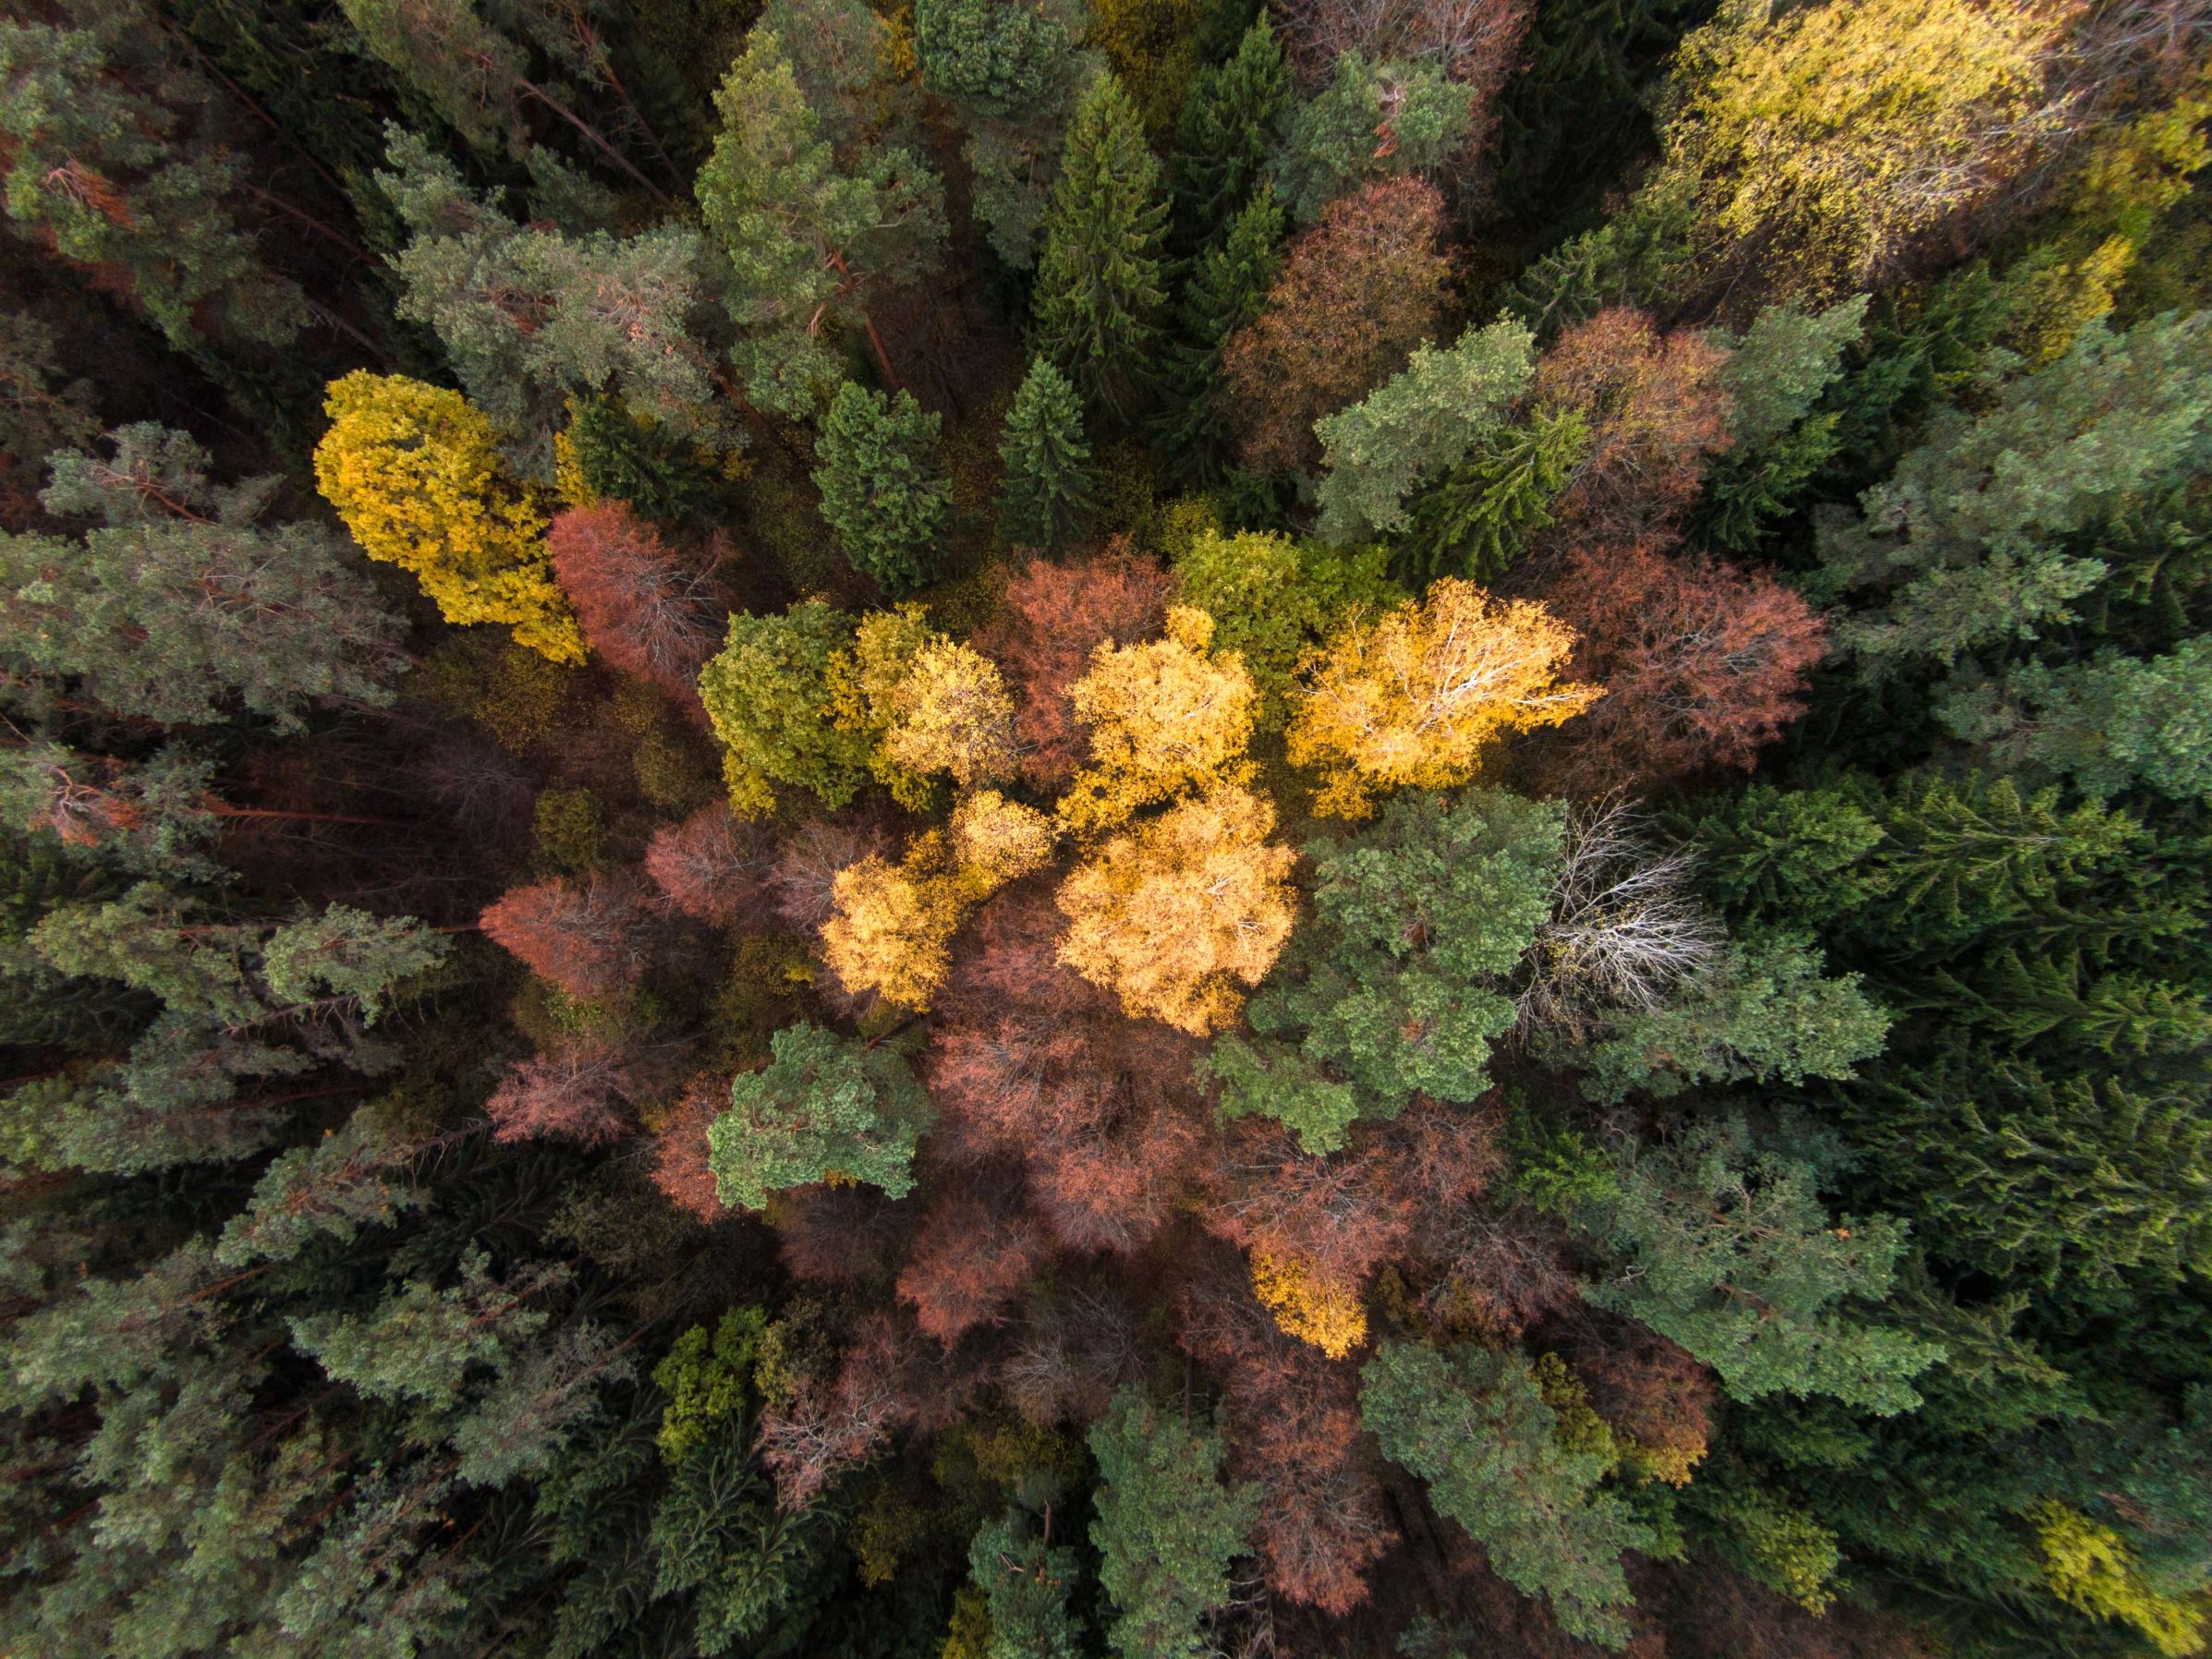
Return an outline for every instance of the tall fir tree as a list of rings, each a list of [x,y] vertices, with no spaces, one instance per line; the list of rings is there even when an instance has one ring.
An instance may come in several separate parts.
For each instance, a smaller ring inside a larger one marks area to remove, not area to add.
[[[897,595],[922,586],[933,573],[936,538],[951,496],[937,452],[942,417],[923,410],[905,390],[891,399],[848,381],[840,388],[821,423],[814,480],[821,493],[821,512],[855,566]]]
[[[1109,74],[1095,81],[1076,106],[1049,210],[1034,300],[1033,346],[1061,367],[1090,405],[1123,419],[1134,413],[1151,384],[1166,296],[1164,244],[1167,213],[1158,162],[1147,143],[1136,110],[1117,79]]]
[[[1079,527],[1091,504],[1090,447],[1085,438],[1081,407],[1072,384],[1045,357],[1034,357],[1008,415],[999,451],[1005,471],[998,505],[1001,534],[1010,544],[1050,551],[1058,547]]]

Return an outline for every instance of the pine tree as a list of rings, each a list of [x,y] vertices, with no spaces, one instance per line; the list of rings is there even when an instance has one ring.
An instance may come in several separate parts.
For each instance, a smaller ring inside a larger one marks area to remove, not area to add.
[[[1090,1539],[1101,1554],[1100,1582],[1118,1612],[1106,1635],[1121,1659],[1192,1659],[1208,1650],[1201,1621],[1229,1602],[1228,1564],[1242,1552],[1254,1520],[1255,1498],[1247,1487],[1224,1487],[1217,1474],[1222,1447],[1211,1434],[1193,1433],[1179,1414],[1163,1410],[1135,1388],[1124,1387],[1088,1437],[1101,1480]]]
[[[1282,266],[1282,242],[1286,213],[1271,194],[1262,192],[1235,213],[1218,240],[1209,243],[1193,263],[1177,307],[1177,338],[1169,352],[1172,395],[1160,417],[1157,443],[1173,473],[1200,482],[1217,477],[1231,451],[1237,423],[1221,379],[1221,349],[1227,340],[1258,319]]]
[[[937,453],[942,417],[924,410],[903,390],[893,400],[848,381],[840,387],[822,422],[817,447],[821,465],[811,475],[820,492],[820,511],[854,565],[897,596],[928,582],[937,561],[936,539],[951,497]]]
[[[1064,371],[1089,405],[1124,419],[1136,410],[1150,380],[1166,293],[1163,245],[1167,209],[1161,195],[1160,166],[1145,140],[1134,108],[1117,80],[1108,74],[1094,82],[1076,106],[1047,219],[1034,298],[1032,345]]]
[[[998,451],[1005,469],[999,504],[1000,533],[1010,544],[1051,551],[1077,530],[1091,506],[1090,448],[1084,436],[1081,406],[1072,385],[1049,359],[1034,357],[1007,417]]]
[[[928,269],[945,236],[939,180],[918,155],[905,149],[869,149],[849,167],[841,166],[772,30],[757,25],[715,96],[722,127],[695,186],[708,228],[729,262],[728,307],[741,334],[735,357],[752,402],[796,418],[810,417],[844,379],[842,366],[817,335],[825,310],[857,327],[869,340],[887,381],[896,386],[897,377],[866,308],[872,285],[905,281]]]
[[[932,1117],[928,1097],[899,1054],[889,1048],[845,1038],[804,1022],[777,1032],[772,1040],[773,1058],[765,1070],[741,1074],[732,1086],[730,1110],[715,1120],[709,1132],[711,1162],[723,1204],[758,1210],[774,1191],[832,1180],[868,1182],[898,1198],[914,1187],[910,1168],[918,1137]]]

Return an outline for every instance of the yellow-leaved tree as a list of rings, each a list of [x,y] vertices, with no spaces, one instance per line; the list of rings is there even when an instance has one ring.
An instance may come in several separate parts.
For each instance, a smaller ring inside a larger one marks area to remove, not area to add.
[[[1331,1359],[1342,1359],[1365,1341],[1367,1326],[1359,1295],[1355,1288],[1333,1284],[1314,1272],[1308,1265],[1294,1257],[1279,1259],[1256,1250],[1250,1258],[1250,1274],[1255,1295],[1284,1333],[1319,1348]]]
[[[1222,785],[1110,839],[1063,881],[1055,897],[1069,924],[1058,945],[1058,959],[1088,980],[1114,992],[1130,1016],[1156,1018],[1195,1035],[1206,1035],[1234,1020],[1242,1005],[1243,989],[1259,983],[1290,935],[1295,904],[1288,878],[1296,858],[1291,849],[1266,842],[1276,817],[1267,799],[1234,784]]]
[[[1409,786],[1446,788],[1472,778],[1485,746],[1514,732],[1562,723],[1595,703],[1603,690],[1557,678],[1576,644],[1574,632],[1533,601],[1501,602],[1465,579],[1444,578],[1432,586],[1425,600],[1398,607],[1368,624],[1356,624],[1308,655],[1286,737],[1292,764],[1320,769],[1314,809],[1320,814],[1361,817],[1373,812],[1376,795]]]
[[[1139,809],[1221,783],[1246,781],[1250,766],[1244,759],[1257,711],[1257,694],[1238,652],[1208,653],[1215,626],[1211,616],[1194,607],[1172,606],[1167,612],[1165,639],[1127,646],[1101,645],[1093,652],[1088,672],[1069,689],[1076,718],[1088,729],[1091,763],[1077,773],[1057,808],[1063,822],[1078,831],[1096,832],[1124,823]]]
[[[1916,233],[1982,200],[2027,164],[2060,119],[2045,94],[2044,58],[2057,40],[2066,8],[1964,0],[1842,0],[1784,10],[1768,0],[1731,0],[1713,23],[1684,39],[1676,60],[1661,172],[1647,191],[1693,204],[1701,226],[1755,252],[1776,286],[1827,299],[1866,285]]]
[[[1011,776],[1015,762],[1014,702],[995,662],[929,627],[922,605],[910,603],[862,618],[850,648],[839,653],[831,665],[832,704],[839,729],[863,736],[869,745],[869,769],[902,805],[918,812],[932,805],[935,778],[945,775],[962,791]]]
[[[931,830],[916,838],[898,865],[871,854],[842,870],[833,882],[833,914],[821,931],[825,960],[845,989],[856,996],[874,991],[885,1000],[916,1010],[926,1009],[949,971],[951,941],[970,911],[1002,886],[1041,868],[1051,857],[1057,830],[1048,816],[988,789],[963,795],[953,812],[949,832]]]
[[[513,476],[501,458],[492,421],[459,394],[407,378],[355,370],[327,387],[325,408],[334,422],[313,454],[318,487],[369,556],[409,570],[449,623],[506,624],[518,643],[559,663],[582,663],[587,648],[565,597],[554,579],[546,545],[547,517],[536,490]]]

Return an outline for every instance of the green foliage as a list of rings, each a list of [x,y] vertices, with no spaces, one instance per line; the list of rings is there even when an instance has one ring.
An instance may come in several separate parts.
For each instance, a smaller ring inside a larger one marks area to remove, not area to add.
[[[1754,548],[1766,523],[1790,511],[1836,452],[1839,413],[1813,414],[1823,394],[1844,373],[1844,355],[1860,338],[1871,296],[1861,294],[1814,313],[1794,306],[1765,307],[1741,337],[1718,332],[1715,338],[1731,351],[1721,375],[1731,398],[1731,448],[1708,469],[1706,523],[1719,545],[1741,551]]]
[[[1794,1084],[1810,1076],[1849,1080],[1855,1066],[1880,1052],[1890,1017],[1863,993],[1857,976],[1826,977],[1818,951],[1798,938],[1732,940],[1685,992],[1665,1007],[1621,1018],[1608,1036],[1581,1054],[1594,1096],[1615,1102],[1635,1089],[1668,1097],[1699,1084],[1781,1081]]]
[[[1147,146],[1133,106],[1117,80],[1109,73],[1094,81],[1076,104],[1048,212],[1033,300],[1032,347],[1063,369],[1088,403],[1120,418],[1132,413],[1151,378],[1166,294],[1163,247],[1167,213],[1158,162]]]
[[[761,817],[774,806],[776,786],[805,788],[832,808],[846,804],[868,779],[869,734],[842,729],[832,723],[832,661],[853,642],[854,619],[818,599],[804,601],[780,616],[732,615],[724,648],[700,672],[700,696],[716,736],[724,747],[724,773],[734,811],[745,817]]]
[[[1820,553],[1829,579],[1846,589],[1873,588],[1876,604],[1844,618],[1834,636],[1869,679],[1883,679],[1919,662],[1949,666],[1968,649],[2038,635],[2074,617],[2073,606],[2111,574],[2093,541],[2097,529],[2212,466],[2212,315],[2157,318],[2117,336],[2100,325],[2084,330],[2071,350],[2045,369],[2006,383],[1984,411],[1944,410],[1930,420],[1925,442],[1902,458],[1890,481],[1866,493],[1857,523],[1835,516],[1821,525]]]
[[[652,1385],[667,1397],[656,1439],[662,1459],[674,1466],[711,1441],[741,1437],[750,1411],[748,1392],[753,1368],[767,1325],[767,1313],[758,1306],[730,1309],[710,1331],[706,1326],[694,1326],[679,1337],[651,1374]]]
[[[1361,1113],[1356,1093],[1348,1084],[1331,1079],[1318,1065],[1294,1049],[1273,1044],[1259,1048],[1233,1034],[1225,1034],[1196,1062],[1198,1080],[1220,1084],[1215,1108],[1217,1119],[1224,1122],[1253,1115],[1268,1116],[1293,1131],[1307,1154],[1322,1155],[1341,1149],[1346,1144],[1348,1129]]]
[[[1508,1144],[1513,1159],[1510,1181],[1512,1193],[1521,1202],[1541,1211],[1564,1217],[1614,1202],[1620,1195],[1620,1181],[1612,1162],[1586,1136],[1571,1125],[1545,1119],[1509,1091],[1513,1108],[1508,1124]]]
[[[1452,1102],[1473,1102],[1489,1088],[1491,1047],[1514,1026],[1517,1006],[1503,986],[1550,914],[1564,831],[1563,809],[1497,791],[1471,790],[1454,797],[1411,792],[1393,798],[1377,823],[1348,842],[1314,847],[1313,915],[1247,1011],[1256,1031],[1296,1044],[1306,1060],[1357,1084],[1367,1116],[1394,1117],[1416,1092]]]
[[[1630,1628],[1622,1610],[1632,1600],[1620,1556],[1648,1547],[1652,1536],[1616,1496],[1597,1489],[1608,1461],[1596,1451],[1571,1449],[1558,1435],[1559,1420],[1523,1356],[1468,1347],[1443,1352],[1418,1343],[1392,1341],[1362,1369],[1361,1415],[1386,1456],[1427,1482],[1432,1502],[1486,1549],[1492,1569],[1526,1594],[1545,1596],[1567,1634],[1618,1649],[1626,1645]]]
[[[1294,107],[1287,127],[1277,188],[1300,224],[1316,222],[1330,203],[1370,180],[1431,172],[1440,167],[1467,136],[1476,97],[1471,89],[1452,82],[1434,61],[1377,62],[1354,50],[1337,57],[1329,85],[1318,95]],[[1390,143],[1378,142],[1378,134],[1388,132]]]
[[[1185,248],[1216,244],[1254,198],[1272,193],[1260,189],[1274,151],[1278,129],[1292,104],[1292,79],[1282,50],[1264,12],[1247,29],[1232,57],[1199,71],[1180,113],[1171,172],[1178,240]]]
[[[848,381],[839,387],[821,425],[816,450],[820,462],[812,476],[820,494],[821,513],[855,567],[878,580],[891,594],[901,595],[925,584],[934,572],[937,539],[951,495],[938,452],[942,417],[923,410],[903,389],[892,400]]]
[[[1403,531],[1393,539],[1392,564],[1415,585],[1454,574],[1482,585],[1493,582],[1517,563],[1535,534],[1554,523],[1551,503],[1572,477],[1589,446],[1588,426],[1580,410],[1540,411],[1525,422],[1493,427],[1476,441],[1464,459],[1413,499]]]
[[[968,1557],[973,1580],[987,1599],[989,1641],[979,1646],[975,1659],[1079,1659],[1084,1651],[1082,1624],[1072,1613],[1067,1603],[1080,1575],[1076,1552],[1063,1545],[1051,1545],[1011,1516],[982,1526],[971,1543]]]
[[[68,687],[117,714],[166,723],[213,724],[242,709],[294,732],[319,697],[387,704],[400,662],[397,624],[353,563],[342,538],[317,523],[262,524],[281,480],[266,476],[228,487],[213,482],[208,453],[184,432],[140,422],[107,434],[111,454],[63,449],[48,458],[53,480],[42,499],[51,514],[98,521],[81,539],[0,534],[0,650],[19,690],[55,696]]]
[[[911,1165],[918,1138],[933,1116],[927,1096],[898,1053],[802,1023],[777,1032],[772,1041],[773,1058],[764,1070],[739,1074],[731,1088],[731,1109],[716,1118],[709,1130],[710,1161],[723,1204],[759,1210],[775,1190],[829,1181],[873,1184],[896,1199],[913,1189]]]
[[[1424,483],[1437,478],[1466,458],[1471,449],[1499,425],[1507,407],[1527,389],[1534,372],[1533,338],[1525,327],[1507,319],[1466,333],[1447,352],[1425,345],[1416,350],[1404,370],[1359,403],[1316,423],[1326,471],[1317,489],[1319,535],[1333,542],[1357,541],[1402,530],[1407,525],[1404,502]]]
[[[1221,347],[1231,336],[1258,318],[1281,268],[1285,212],[1270,195],[1262,193],[1236,212],[1219,238],[1208,243],[1191,264],[1176,310],[1176,338],[1168,354],[1173,394],[1156,424],[1156,446],[1175,477],[1200,481],[1217,477],[1234,445],[1234,403],[1221,381]]]
[[[1209,1649],[1200,1625],[1230,1601],[1229,1563],[1243,1552],[1257,1512],[1257,1496],[1247,1487],[1224,1487],[1219,1474],[1222,1447],[1212,1435],[1191,1430],[1180,1414],[1164,1410],[1139,1390],[1124,1387],[1088,1435],[1100,1479],[1089,1538],[1100,1554],[1100,1582],[1117,1612],[1105,1633],[1122,1659],[1195,1659]]]
[[[711,515],[722,497],[719,480],[702,466],[692,450],[664,428],[638,419],[618,401],[596,397],[577,404],[564,433],[584,490],[591,499],[623,502],[648,518],[671,525]]]
[[[1085,441],[1081,407],[1072,384],[1045,357],[1033,357],[1008,414],[999,450],[1005,471],[998,505],[1002,537],[1013,544],[1051,551],[1077,530],[1090,505],[1089,444]]]
[[[823,312],[866,328],[865,300],[871,285],[905,281],[928,269],[945,236],[940,181],[911,150],[869,148],[851,165],[841,164],[772,27],[757,25],[715,96],[722,128],[694,186],[708,231],[727,259],[726,305],[740,334],[733,357],[751,402],[798,419],[808,417],[844,381],[843,365],[818,334]]]
[[[1201,529],[1173,554],[1183,602],[1204,610],[1215,619],[1214,648],[1238,652],[1262,700],[1258,721],[1260,730],[1279,730],[1288,718],[1286,697],[1304,656],[1358,615],[1372,615],[1404,600],[1405,596],[1383,575],[1383,551],[1375,548],[1333,550],[1280,534],[1252,531],[1231,535],[1211,527]]]
[[[1879,1302],[1891,1286],[1906,1231],[1893,1217],[1849,1218],[1838,1228],[1817,1198],[1818,1165],[1755,1140],[1741,1117],[1693,1125],[1661,1146],[1635,1155],[1623,1165],[1618,1195],[1588,1211],[1592,1229],[1626,1257],[1618,1272],[1588,1290],[1592,1302],[1636,1317],[1713,1367],[1732,1397],[1750,1400],[1773,1392],[1829,1394],[1860,1409],[1886,1416],[1920,1403],[1911,1381],[1942,1358],[1943,1350],[1902,1331],[1851,1317],[1839,1303]]]
[[[2177,800],[2212,799],[2212,734],[2204,711],[2212,705],[2212,636],[2185,640],[2171,653],[2149,659],[2131,658],[2107,648],[2089,660],[2051,666],[2037,660],[2022,664],[2009,672],[2000,687],[1965,684],[1954,687],[1939,710],[1940,719],[1959,737],[1979,743],[2011,772],[2066,778],[2084,793],[2105,800],[2140,785]]]

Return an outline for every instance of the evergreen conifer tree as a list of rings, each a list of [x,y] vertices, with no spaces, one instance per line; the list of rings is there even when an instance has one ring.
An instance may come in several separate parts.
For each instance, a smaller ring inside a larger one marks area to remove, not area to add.
[[[1059,546],[1080,524],[1090,504],[1089,446],[1084,436],[1081,406],[1070,381],[1045,357],[1034,357],[1008,415],[999,452],[1005,469],[998,510],[1002,534],[1010,544],[1051,550]]]
[[[934,563],[934,542],[951,497],[937,452],[941,416],[924,410],[903,390],[893,399],[848,381],[841,387],[822,422],[817,448],[821,463],[812,475],[821,497],[821,515],[837,535],[851,563],[895,595],[910,591],[929,580]]]
[[[1033,345],[1063,369],[1088,403],[1123,418],[1134,411],[1149,381],[1165,297],[1164,233],[1167,214],[1158,163],[1147,144],[1135,108],[1118,81],[1109,74],[1095,81],[1076,107],[1047,217],[1045,248],[1040,257],[1033,313]]]

